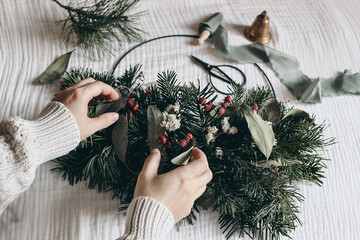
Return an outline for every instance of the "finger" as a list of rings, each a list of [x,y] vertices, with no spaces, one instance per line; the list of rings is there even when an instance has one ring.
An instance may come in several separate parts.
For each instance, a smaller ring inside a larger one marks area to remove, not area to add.
[[[84,89],[84,96],[88,102],[89,101],[95,97],[100,96],[105,99],[109,101],[117,100],[119,97],[118,93],[115,90],[115,89],[108,85],[102,82],[98,81],[91,83],[83,87]]]
[[[161,157],[159,149],[154,148],[148,158],[146,159],[143,167],[142,172],[146,177],[152,178],[157,176],[158,169],[160,162]]]
[[[92,133],[94,133],[100,130],[108,127],[114,123],[119,119],[119,114],[114,112],[108,112],[110,113],[105,113],[97,117],[89,119],[90,123],[89,126],[91,126]]]
[[[208,170],[203,173],[199,176],[193,179],[191,179],[191,183],[190,183],[195,189],[199,189],[210,182],[213,176],[209,168]]]
[[[185,171],[191,171],[196,178],[198,176],[205,172],[208,168],[208,164],[206,155],[199,149],[198,148],[194,148],[192,151],[192,156],[190,160],[190,163],[183,167],[187,170]]]
[[[96,80],[92,78],[88,77],[90,78],[86,78],[76,83],[69,87],[70,88],[74,89],[77,88],[82,87],[91,83],[96,82]]]

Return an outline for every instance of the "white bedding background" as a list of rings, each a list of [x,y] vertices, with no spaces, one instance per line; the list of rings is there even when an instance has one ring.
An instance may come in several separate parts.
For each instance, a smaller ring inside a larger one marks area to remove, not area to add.
[[[347,68],[355,72],[360,71],[360,0],[280,0],[276,1],[254,0],[181,0],[141,0],[138,11],[147,10],[147,14],[141,18],[140,27],[148,33],[146,38],[179,33],[196,34],[197,24],[214,12],[221,11],[225,13],[224,26],[229,29],[229,41],[233,44],[248,44],[243,35],[244,25],[250,25],[258,14],[264,10],[268,11],[273,39],[268,45],[298,58],[303,71],[311,77],[330,77]],[[325,136],[336,136],[337,144],[328,148],[323,154],[330,159],[323,187],[305,183],[300,184],[301,192],[307,200],[300,204],[301,211],[300,218],[303,222],[292,235],[293,239],[342,240],[358,239],[360,234],[359,186],[360,164],[359,154],[360,146],[359,122],[360,116],[360,96],[351,95],[327,98],[320,104],[299,104],[290,93],[279,81],[268,67],[263,66],[273,83],[279,98],[317,115],[318,122],[326,121],[330,125]],[[29,190],[16,199],[0,217],[0,240],[62,239],[67,240],[116,239],[124,230],[125,217],[117,211],[119,205],[118,200],[112,200],[110,194],[100,194],[95,190],[88,190],[83,182],[73,187],[61,179],[61,174],[49,171],[55,164],[51,161],[38,168],[34,183]],[[55,58],[71,49],[60,46],[60,27],[54,23],[64,17],[66,12],[50,0],[0,0],[0,120],[15,115],[34,118],[58,90],[58,84],[38,85],[35,80]],[[134,51],[124,59],[116,72],[117,76],[131,64],[142,63],[146,81],[155,81],[157,72],[169,69],[176,70],[180,79],[184,82],[200,80],[203,85],[207,82],[207,74],[191,61],[188,55],[192,54],[211,63],[224,63],[223,59],[215,57],[208,44],[200,47],[191,45],[191,39],[163,39],[149,44]],[[167,239],[188,239],[207,240],[224,239],[218,225],[216,213],[202,212],[194,226],[183,226],[178,233],[174,227]],[[132,44],[114,53],[114,57],[108,57],[98,62],[89,60],[80,50],[74,52],[69,65],[88,67],[96,71],[109,71],[120,55]],[[247,87],[266,84],[260,73],[251,65],[236,65],[245,71],[248,79]]]

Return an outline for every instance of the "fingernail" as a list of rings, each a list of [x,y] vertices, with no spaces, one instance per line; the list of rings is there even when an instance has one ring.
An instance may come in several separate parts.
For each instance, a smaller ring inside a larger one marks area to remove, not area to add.
[[[114,113],[112,117],[113,122],[116,122],[119,118],[119,114],[118,113]]]
[[[158,148],[154,148],[151,153],[155,154],[156,153],[160,150],[156,149]]]

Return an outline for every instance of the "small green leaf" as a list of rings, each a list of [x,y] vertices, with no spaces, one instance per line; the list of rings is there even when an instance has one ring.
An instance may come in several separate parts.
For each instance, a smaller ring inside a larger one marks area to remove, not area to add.
[[[282,166],[281,160],[280,162],[273,160],[267,160],[269,161],[264,161],[258,164],[258,166],[265,168],[273,166],[276,167]]]
[[[281,116],[281,104],[274,98],[272,98],[265,101],[264,105],[259,112],[259,114],[263,119],[272,123],[274,127],[279,121]]]
[[[98,116],[104,113],[109,112],[117,112],[123,107],[126,105],[127,100],[126,98],[122,98],[117,100],[116,101],[99,103],[96,107],[96,111],[95,116]]]
[[[190,140],[190,141],[185,148],[184,148],[182,153],[181,153],[177,156],[171,160],[172,163],[176,165],[186,165],[190,159],[191,157],[192,150],[194,147],[196,143],[195,139],[194,138]]]
[[[283,119],[284,119],[291,116],[294,117],[305,118],[303,119],[307,118],[311,118],[310,117],[308,113],[304,111],[299,109],[294,108],[292,109],[284,115]]]
[[[264,168],[268,167],[272,167],[272,166],[276,167],[285,166],[290,166],[298,164],[298,165],[302,164],[302,162],[298,160],[294,159],[286,159],[288,160],[276,159],[278,160],[273,160],[263,161],[258,164],[259,166]]]
[[[120,115],[118,120],[115,125],[112,132],[112,141],[114,148],[116,157],[124,163],[125,163],[126,159],[126,155],[128,143],[128,124],[125,116],[124,115]]]
[[[152,81],[154,82],[150,82],[143,84],[141,85],[147,88],[156,87],[157,87],[158,84],[157,81]]]
[[[259,149],[266,157],[268,161],[268,159],[272,151],[272,150],[275,140],[274,134],[271,126],[260,117],[251,107],[247,106],[242,106],[241,108],[241,112],[242,112],[248,124],[248,127],[252,137],[255,143]]]
[[[196,205],[201,207],[207,210],[214,204],[216,200],[215,198],[214,191],[210,188],[208,187],[204,193],[196,200]]]
[[[163,145],[160,144],[158,140],[159,136],[165,134],[165,129],[162,127],[160,125],[163,120],[163,117],[161,112],[157,107],[150,105],[147,110],[148,130],[148,136],[149,148],[151,152],[154,148],[162,149]]]
[[[52,82],[60,78],[65,72],[68,66],[68,65],[70,58],[71,55],[73,51],[71,51],[57,58],[54,62],[50,64],[47,68],[39,77],[39,82],[44,84]]]

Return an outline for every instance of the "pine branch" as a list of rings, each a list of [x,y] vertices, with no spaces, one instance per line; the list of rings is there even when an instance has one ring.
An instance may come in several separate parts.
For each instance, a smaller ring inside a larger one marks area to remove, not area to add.
[[[136,6],[138,0],[101,0],[94,3],[89,0],[85,1],[81,6],[75,7],[70,3],[69,5],[65,5],[56,0],[52,0],[62,8],[66,10],[68,14],[67,18],[57,23],[62,24],[62,34],[66,45],[74,43],[87,53],[92,59],[99,59],[105,55],[109,54],[113,54],[114,47],[113,42],[115,41],[121,47],[124,41],[130,42],[135,41],[140,41],[143,31],[136,27],[140,18],[145,12],[134,13],[130,13]]]

